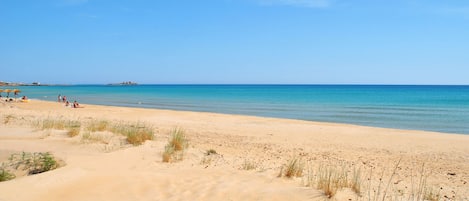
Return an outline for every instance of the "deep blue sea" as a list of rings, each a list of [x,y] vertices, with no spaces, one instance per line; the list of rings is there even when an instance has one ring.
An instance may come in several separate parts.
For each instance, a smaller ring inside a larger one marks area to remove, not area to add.
[[[133,107],[196,111],[275,117],[315,121],[343,123],[379,127],[434,131],[452,133],[469,134],[469,86],[433,86],[369,85],[147,85],[125,86],[95,85],[75,85],[73,86],[30,86],[16,87],[22,90],[21,94],[36,99],[56,101],[59,94],[67,96],[70,101],[76,100],[81,103]]]

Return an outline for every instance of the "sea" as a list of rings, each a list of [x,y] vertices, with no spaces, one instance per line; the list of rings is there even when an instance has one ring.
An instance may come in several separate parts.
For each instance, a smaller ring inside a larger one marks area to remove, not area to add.
[[[323,122],[330,122],[389,128],[432,131],[448,133],[469,134],[469,86],[395,85],[69,85],[65,86],[23,86],[15,87],[21,90],[20,96],[24,95],[30,98],[51,101],[57,101],[58,95],[65,96],[71,101],[75,100],[82,104],[90,104],[189,111],[196,111],[294,119]],[[6,92],[1,94],[6,97]],[[9,87],[0,87],[4,89]]]

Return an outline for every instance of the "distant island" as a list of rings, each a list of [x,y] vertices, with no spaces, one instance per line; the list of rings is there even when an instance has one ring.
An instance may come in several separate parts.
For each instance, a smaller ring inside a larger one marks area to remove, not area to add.
[[[39,82],[27,83],[22,83],[8,82],[0,81],[0,86],[42,86]]]
[[[138,85],[138,83],[130,81],[126,81],[126,82],[117,83],[109,84],[107,85]]]

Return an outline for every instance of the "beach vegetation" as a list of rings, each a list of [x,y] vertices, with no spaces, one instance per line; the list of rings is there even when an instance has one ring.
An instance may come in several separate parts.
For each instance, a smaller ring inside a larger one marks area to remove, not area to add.
[[[14,115],[10,114],[5,116],[4,115],[3,123],[5,124],[9,124],[12,120],[16,118]]]
[[[104,131],[108,130],[109,126],[110,126],[110,122],[106,120],[100,120],[96,121],[90,121],[86,128],[88,131],[95,132],[100,131]]]
[[[243,169],[241,170],[253,170],[257,169],[257,164],[255,162],[245,159],[243,163],[241,168]]]
[[[176,129],[171,130],[171,136],[168,142],[162,155],[162,161],[165,162],[170,162],[183,160],[184,151],[188,146],[188,141],[183,130],[179,128],[174,128]]]
[[[67,135],[70,137],[74,137],[80,134],[81,128],[81,122],[77,121],[69,121],[67,124],[66,128],[67,130]]]
[[[206,151],[205,155],[209,156],[210,155],[215,155],[219,154],[215,151],[217,150],[211,149],[210,149]]]
[[[183,130],[179,128],[176,128],[171,131],[171,137],[169,143],[170,145],[174,147],[175,151],[182,151],[188,147],[188,141],[186,138],[184,130]]]
[[[166,144],[164,151],[162,155],[162,161],[164,162],[168,162],[166,163],[172,162],[174,153],[175,153],[175,151],[174,147],[168,144],[167,146]]]
[[[285,165],[287,166],[282,166],[279,174],[278,177],[283,177],[281,176],[288,178],[297,177],[301,177],[303,174],[304,168],[304,164],[301,159],[297,158],[293,158],[289,160],[289,162]]]
[[[37,152],[33,153],[23,152],[19,154],[12,154],[9,159],[9,166],[10,166],[16,169],[25,170],[31,175],[33,174],[37,174],[49,171],[55,169],[59,167],[59,163],[58,162],[53,155],[48,152]]]
[[[46,119],[39,120],[36,124],[36,126],[40,128],[42,130],[48,130],[52,129],[63,130],[68,130],[66,129],[81,127],[81,122],[77,120],[71,120],[48,118],[44,118]]]
[[[351,170],[344,165],[319,165],[315,170],[311,164],[308,164],[307,171],[305,177],[306,180],[305,185],[315,188],[322,191],[326,197],[330,198],[334,197],[339,190],[344,189],[349,189],[354,192],[357,196],[361,196],[362,186],[362,182],[361,169],[356,169]]]
[[[12,173],[7,170],[3,167],[0,167],[0,182],[7,181],[15,178],[16,176]]]
[[[126,137],[126,141],[130,144],[135,145],[139,145],[143,144],[146,140],[153,140],[154,138],[154,129],[151,127],[141,123],[137,123],[135,124],[117,124],[111,125],[110,130],[111,132],[115,133],[120,134]]]

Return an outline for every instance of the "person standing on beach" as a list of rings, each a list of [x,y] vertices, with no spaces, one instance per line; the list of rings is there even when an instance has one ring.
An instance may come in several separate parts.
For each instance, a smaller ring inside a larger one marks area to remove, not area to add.
[[[63,102],[64,104],[67,100],[66,96],[61,97],[63,98]]]
[[[62,100],[62,98],[60,94],[58,96],[58,102],[61,102]]]

